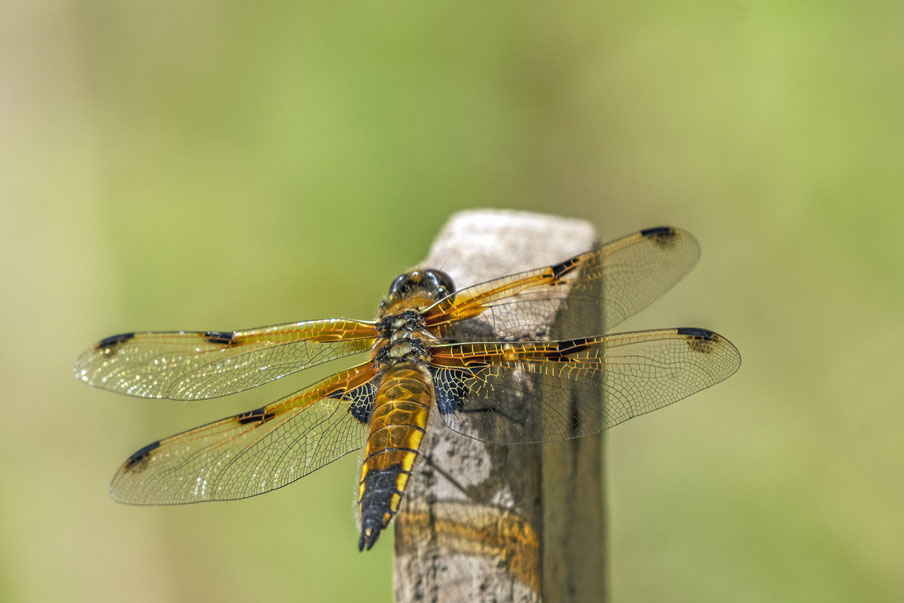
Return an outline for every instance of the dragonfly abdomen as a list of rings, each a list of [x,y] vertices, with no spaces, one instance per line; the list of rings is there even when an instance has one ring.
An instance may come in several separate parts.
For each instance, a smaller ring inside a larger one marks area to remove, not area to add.
[[[405,362],[392,367],[384,374],[377,393],[362,465],[358,499],[358,508],[361,525],[360,549],[370,549],[376,541],[382,529],[386,527],[398,510],[412,471],[426,427],[429,410],[434,397],[431,377],[414,363]]]

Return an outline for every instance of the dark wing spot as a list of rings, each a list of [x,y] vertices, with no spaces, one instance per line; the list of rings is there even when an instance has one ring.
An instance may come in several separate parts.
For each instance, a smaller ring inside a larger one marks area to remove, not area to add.
[[[662,247],[666,247],[672,242],[676,235],[676,231],[671,227],[655,227],[640,231],[641,236],[652,239],[654,243]]]
[[[677,334],[686,337],[688,345],[692,351],[700,353],[707,353],[711,351],[716,341],[718,341],[719,336],[714,332],[706,329],[690,327],[677,328]]]
[[[677,328],[677,334],[685,336],[690,336],[712,341],[717,340],[718,336],[715,332],[707,329],[691,327]]]
[[[468,371],[448,369],[433,370],[433,379],[436,396],[437,407],[443,415],[448,415],[463,409],[465,400],[470,394],[470,390],[466,380],[475,375],[475,371]]]
[[[376,384],[372,382],[368,382],[351,390],[341,388],[325,396],[327,398],[342,400],[346,400],[350,402],[347,412],[353,416],[358,422],[364,425],[368,425],[373,411],[375,398],[377,389]]]
[[[565,354],[574,354],[586,350],[592,344],[596,342],[593,338],[580,338],[576,339],[558,342],[558,351]]]
[[[207,342],[212,344],[231,345],[235,334],[236,333],[232,332],[208,331],[204,334]]]
[[[571,356],[587,349],[594,341],[590,338],[581,338],[558,342],[556,349],[550,351],[546,353],[546,358],[551,361],[556,362],[568,362],[572,360]]]
[[[551,267],[553,280],[555,281],[559,279],[563,276],[575,270],[580,265],[580,259],[576,257],[564,261]]]
[[[103,339],[95,345],[95,349],[106,352],[112,350],[121,344],[135,337],[134,331],[129,333],[124,333],[111,336]]]
[[[373,409],[373,402],[372,398],[369,402],[366,400],[356,400],[349,406],[348,411],[358,422],[364,425],[368,425],[370,420]]]
[[[234,418],[239,425],[244,425],[254,423],[262,424],[270,420],[277,414],[273,411],[267,412],[265,407],[260,407],[260,408],[245,412],[235,416]]]
[[[149,461],[151,452],[160,446],[160,441],[156,441],[140,449],[131,455],[127,460],[124,467],[127,470],[135,472],[143,470]]]

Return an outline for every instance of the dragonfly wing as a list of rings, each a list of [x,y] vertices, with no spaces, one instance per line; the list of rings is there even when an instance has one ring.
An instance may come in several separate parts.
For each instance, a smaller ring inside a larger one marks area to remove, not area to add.
[[[182,504],[218,500],[234,500],[258,495],[284,486],[363,446],[376,391],[373,379],[377,375],[370,362],[336,374],[310,387],[266,406],[230,417],[154,442],[131,455],[117,472],[111,485],[111,496],[119,502],[142,505]]]
[[[465,340],[478,333],[494,341],[531,338],[546,339],[549,328],[561,311],[565,319],[559,321],[557,336],[564,339],[578,337],[586,333],[588,324],[597,325],[602,308],[602,330],[606,331],[647,306],[665,293],[695,265],[700,255],[699,243],[687,231],[671,227],[658,227],[640,231],[553,265],[489,281],[462,289],[425,310],[427,325],[453,340]]]
[[[560,441],[598,432],[632,418],[661,408],[722,381],[734,373],[740,366],[740,354],[726,338],[706,329],[680,328],[627,333],[562,341],[521,343],[474,343],[443,345],[433,348],[432,370],[439,409],[447,426],[458,432],[483,441],[500,444]]]
[[[318,364],[368,350],[373,344],[377,334],[374,324],[361,321],[333,319],[295,323],[231,332],[145,332],[121,334],[102,340],[78,358],[73,369],[76,378],[93,386],[137,397],[191,400],[212,398],[246,390]]]

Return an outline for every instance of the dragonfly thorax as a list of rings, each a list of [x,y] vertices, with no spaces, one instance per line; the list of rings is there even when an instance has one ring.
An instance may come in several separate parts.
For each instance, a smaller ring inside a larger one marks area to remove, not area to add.
[[[378,323],[382,339],[378,345],[375,360],[380,369],[384,370],[402,363],[410,363],[422,365],[430,360],[429,341],[435,339],[427,330],[421,313],[415,310],[407,310],[398,314],[384,316]]]

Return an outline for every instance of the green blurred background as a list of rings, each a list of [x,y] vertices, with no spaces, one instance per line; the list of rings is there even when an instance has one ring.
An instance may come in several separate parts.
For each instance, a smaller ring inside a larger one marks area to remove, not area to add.
[[[353,518],[354,454],[283,491],[242,502],[159,509],[118,506],[107,495],[108,479],[128,453],[161,436],[275,399],[310,380],[304,376],[231,398],[189,404],[137,400],[89,389],[71,378],[71,364],[80,350],[112,332],[152,329],[226,329],[329,316],[371,317],[391,278],[421,259],[441,225],[457,209],[489,206],[555,213],[591,220],[605,240],[660,223],[682,226],[701,239],[702,263],[668,296],[623,327],[696,326],[719,330],[739,346],[745,361],[739,374],[712,390],[609,432],[607,449],[611,593],[616,601],[884,601],[904,599],[904,476],[901,399],[904,118],[904,10],[899,2],[727,2],[549,3],[535,7],[521,2],[369,3],[83,2],[0,1],[0,217],[3,420],[0,424],[0,600],[391,600],[392,536],[360,555]]]

